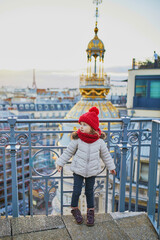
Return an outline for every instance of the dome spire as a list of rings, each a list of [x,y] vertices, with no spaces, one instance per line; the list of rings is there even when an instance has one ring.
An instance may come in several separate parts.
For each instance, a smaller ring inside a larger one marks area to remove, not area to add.
[[[96,5],[96,11],[95,15],[96,19],[94,33],[95,31],[95,35],[97,35],[98,29],[97,27],[99,14],[98,11],[98,4],[101,4],[102,2],[102,0],[93,0],[93,3],[97,4]]]
[[[94,30],[95,34],[94,38],[89,42],[88,47],[86,51],[87,51],[87,54],[88,62],[91,62],[92,57],[94,57],[94,74],[97,74],[97,59],[99,56],[99,62],[103,62],[105,49],[104,46],[103,42],[99,39],[97,35],[98,31],[98,26],[97,28],[98,22],[98,17],[99,15],[98,10],[98,6],[101,2],[102,4],[102,0],[95,0],[92,2],[96,4],[96,11],[95,18],[96,16],[95,28]],[[91,70],[90,73],[91,75]]]
[[[82,75],[80,78],[80,92],[82,96],[82,98],[87,99],[105,99],[107,94],[109,93],[110,85],[110,78],[105,74],[104,73],[104,64],[103,66],[104,60],[104,56],[105,50],[103,42],[99,39],[97,35],[98,30],[97,23],[98,25],[98,21],[97,19],[99,15],[98,12],[98,5],[103,2],[101,1],[103,0],[94,0],[93,3],[96,3],[96,11],[95,18],[96,16],[95,28],[94,30],[95,34],[94,38],[89,42],[86,52],[87,52],[87,74],[86,76]],[[96,72],[99,67],[99,73]],[[94,60],[93,65],[92,62],[93,58]]]

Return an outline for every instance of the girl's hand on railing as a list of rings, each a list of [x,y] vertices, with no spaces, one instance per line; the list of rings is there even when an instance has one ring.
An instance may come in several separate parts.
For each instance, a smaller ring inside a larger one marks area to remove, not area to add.
[[[114,170],[110,170],[110,172],[112,175],[116,175],[116,171]]]
[[[59,173],[62,169],[62,167],[57,165],[56,168],[58,171]]]

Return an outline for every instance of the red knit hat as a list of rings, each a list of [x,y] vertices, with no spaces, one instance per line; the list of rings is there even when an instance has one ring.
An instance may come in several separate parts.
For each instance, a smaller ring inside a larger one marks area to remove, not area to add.
[[[88,112],[80,116],[79,120],[79,124],[80,122],[84,122],[91,126],[93,129],[97,131],[98,129],[99,131],[99,120],[98,116],[99,112],[99,109],[95,107],[91,107],[93,108],[90,108]]]

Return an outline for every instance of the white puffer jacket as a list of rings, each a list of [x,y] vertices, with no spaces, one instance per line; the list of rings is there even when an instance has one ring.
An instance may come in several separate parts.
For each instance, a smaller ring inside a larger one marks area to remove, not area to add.
[[[88,177],[95,176],[100,173],[101,169],[100,157],[102,159],[106,166],[108,170],[112,170],[115,169],[115,165],[104,140],[100,139],[93,143],[89,143],[89,144],[79,139],[76,140],[72,140],[62,155],[57,159],[56,164],[63,167],[71,158],[74,155],[71,165],[71,170],[75,173],[84,177]]]

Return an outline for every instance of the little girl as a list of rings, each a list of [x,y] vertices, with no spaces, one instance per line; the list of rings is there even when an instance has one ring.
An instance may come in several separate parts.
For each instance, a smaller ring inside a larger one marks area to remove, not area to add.
[[[94,226],[94,190],[95,177],[100,173],[101,169],[100,158],[102,159],[105,164],[107,168],[112,174],[116,174],[115,167],[113,160],[107,148],[106,144],[102,138],[104,138],[105,134],[100,132],[102,131],[99,128],[99,120],[98,116],[99,112],[98,108],[92,107],[88,112],[80,116],[79,120],[80,128],[77,132],[72,133],[72,140],[65,151],[59,158],[56,162],[58,171],[61,171],[62,167],[70,160],[72,156],[74,156],[72,161],[71,168],[72,172],[73,170],[74,182],[73,191],[71,205],[72,210],[71,211],[75,219],[78,224],[82,224],[83,218],[79,209],[78,210],[78,205],[79,197],[81,193],[83,181],[85,178],[85,192],[87,203],[87,226]]]

